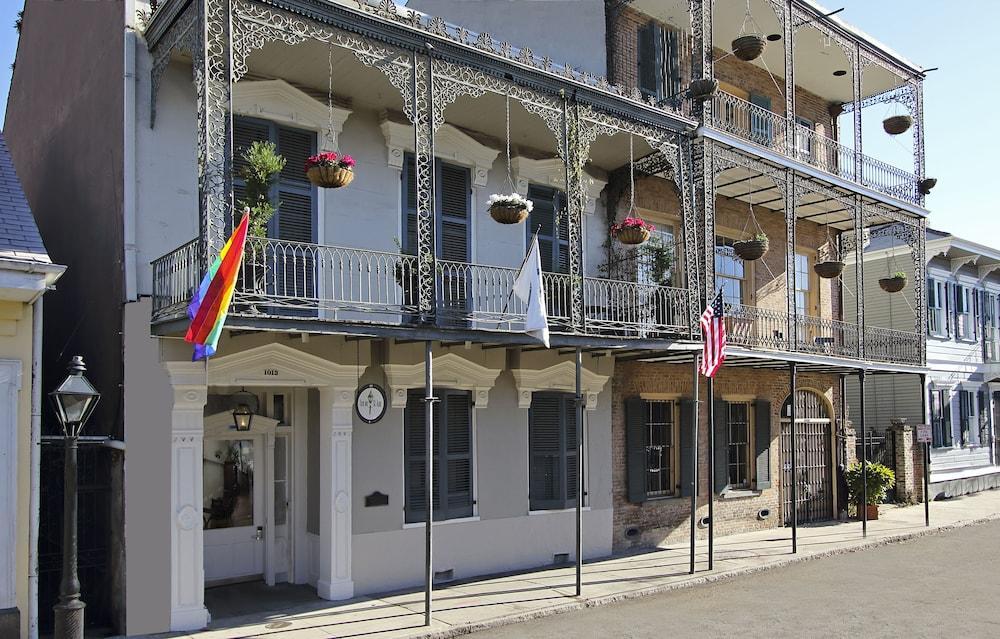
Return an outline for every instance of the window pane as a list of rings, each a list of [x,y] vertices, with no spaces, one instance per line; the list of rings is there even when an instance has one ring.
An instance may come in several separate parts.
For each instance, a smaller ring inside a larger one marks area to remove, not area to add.
[[[728,482],[731,487],[748,487],[750,482],[749,471],[749,403],[730,403],[728,414],[729,447],[728,456]]]
[[[672,494],[673,490],[672,470],[673,440],[673,422],[674,406],[673,402],[653,401],[647,402],[648,410],[646,423],[647,433],[646,461],[647,465],[647,496],[662,496]]]
[[[203,463],[203,490],[204,506],[207,510],[205,529],[213,529],[252,526],[254,522],[253,485],[254,473],[253,446],[252,440],[205,440]]]

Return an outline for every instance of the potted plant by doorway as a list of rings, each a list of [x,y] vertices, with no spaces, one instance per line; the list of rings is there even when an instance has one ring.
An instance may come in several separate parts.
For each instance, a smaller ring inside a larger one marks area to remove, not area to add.
[[[341,156],[334,152],[326,152],[311,156],[306,160],[305,167],[306,174],[311,183],[317,187],[334,189],[344,187],[350,184],[354,178],[354,168],[356,163],[352,156],[346,154]]]
[[[907,277],[905,273],[900,271],[895,273],[889,277],[879,279],[879,286],[885,291],[889,293],[896,293],[901,291],[905,288],[907,281]]]
[[[853,463],[845,472],[845,476],[850,500],[857,508],[857,517],[861,519],[861,508],[866,507],[868,520],[878,520],[878,507],[885,499],[888,490],[895,485],[895,474],[893,470],[880,463],[869,461],[865,463],[867,470],[867,504],[863,504],[864,498],[865,480],[862,463],[858,462]]]
[[[733,244],[733,250],[739,258],[745,261],[754,261],[763,257],[767,252],[769,248],[769,239],[765,233],[759,233],[751,239],[736,241]]]

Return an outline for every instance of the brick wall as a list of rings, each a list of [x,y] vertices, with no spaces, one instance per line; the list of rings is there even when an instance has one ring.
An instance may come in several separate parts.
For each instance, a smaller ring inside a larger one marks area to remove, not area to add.
[[[612,401],[613,498],[614,502],[613,541],[616,550],[686,541],[689,535],[690,497],[663,498],[636,504],[628,502],[624,400],[642,393],[674,393],[690,398],[692,394],[692,365],[627,362],[618,362],[613,376]],[[734,395],[753,396],[770,401],[772,410],[771,469],[772,486],[755,496],[732,499],[717,498],[715,502],[715,528],[717,536],[782,526],[780,476],[779,411],[788,394],[788,374],[782,371],[722,368],[715,381],[715,396]],[[701,408],[699,424],[700,456],[699,469],[700,491],[698,517],[707,516],[707,411]],[[799,374],[799,387],[813,389],[825,395],[837,411],[840,404],[838,379],[836,375]],[[756,514],[764,508],[771,510],[770,518],[760,521]],[[702,379],[698,393],[703,400],[707,397],[706,383]],[[626,537],[626,529],[637,527],[640,535]],[[831,466],[835,471],[834,445],[831,441]],[[698,530],[698,537],[707,536],[707,530]]]

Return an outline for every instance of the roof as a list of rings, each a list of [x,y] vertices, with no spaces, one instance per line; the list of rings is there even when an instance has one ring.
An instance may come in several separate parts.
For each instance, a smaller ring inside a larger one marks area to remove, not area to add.
[[[43,243],[14,167],[12,159],[2,133],[0,133],[0,259],[47,264],[52,264]]]

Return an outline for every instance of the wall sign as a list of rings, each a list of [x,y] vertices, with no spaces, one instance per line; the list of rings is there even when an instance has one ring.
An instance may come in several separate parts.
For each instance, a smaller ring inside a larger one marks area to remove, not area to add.
[[[930,424],[920,424],[916,426],[917,436],[917,443],[932,443],[932,429]]]
[[[356,411],[359,417],[366,423],[375,423],[381,420],[385,413],[387,405],[385,391],[380,387],[374,384],[370,384],[361,388],[357,394],[356,403]]]

